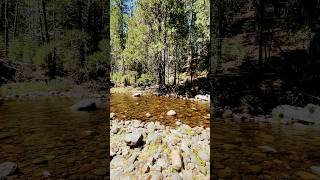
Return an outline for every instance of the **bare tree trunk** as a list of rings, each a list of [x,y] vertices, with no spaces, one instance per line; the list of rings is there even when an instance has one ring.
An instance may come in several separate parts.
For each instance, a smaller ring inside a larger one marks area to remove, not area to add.
[[[8,29],[8,2],[9,1],[5,0],[5,8],[4,6],[5,10],[5,57],[8,57],[8,47],[9,39],[8,34],[9,36]]]
[[[46,43],[48,43],[50,39],[49,38],[48,26],[47,19],[46,5],[44,0],[42,0],[42,7],[43,15],[44,27],[45,35]]]
[[[173,85],[176,85],[177,71],[177,65],[178,61],[177,56],[177,45],[175,48],[175,55],[173,56],[175,56],[174,60],[175,58],[174,69],[174,80]]]
[[[194,0],[192,0],[191,3],[191,15],[190,32],[190,36],[189,53],[190,58],[189,61],[189,66],[190,80],[192,84],[193,79],[194,69],[194,61],[193,63],[194,57],[194,36],[193,32],[194,33],[193,29],[194,23],[194,16],[193,12]]]
[[[110,113],[110,89],[111,81],[110,83],[111,58],[110,38],[110,1],[108,0],[105,1],[106,12],[104,16],[106,19],[106,25],[105,29],[106,34],[105,38],[107,43],[107,47],[106,52],[107,52],[106,56],[107,68],[106,76],[107,84],[107,96],[106,100],[107,108],[105,108],[106,112],[107,121],[106,122],[106,137],[109,138],[110,136]],[[110,149],[110,146],[108,142],[107,144],[107,151],[111,150]],[[106,153],[107,155],[107,159],[110,159],[110,153]],[[109,169],[109,163],[107,163],[107,167],[105,168]]]
[[[13,40],[15,37],[17,26],[17,22],[18,18],[17,20],[18,14],[19,1],[18,0],[16,1],[15,12],[14,24],[13,35]]]
[[[214,87],[215,83],[214,82],[214,78],[213,78],[216,71],[216,65],[214,57],[214,35],[215,31],[214,24],[214,10],[215,12],[214,5],[215,0],[210,0],[210,39],[209,58],[209,65],[210,63],[208,77],[210,84],[210,117],[211,125],[214,120],[214,117],[216,113],[216,107],[214,103],[214,95],[215,97]]]
[[[40,29],[41,43],[42,43],[41,45],[45,44],[46,40],[44,36],[45,36],[44,34],[43,23],[42,16],[43,18],[43,13],[41,11],[40,2],[38,2],[38,7],[39,19]]]
[[[258,29],[259,47],[259,67],[262,68],[263,60],[263,41],[264,43],[263,35],[264,25],[263,27],[264,10],[264,0],[255,0],[256,12],[256,20],[258,23]]]

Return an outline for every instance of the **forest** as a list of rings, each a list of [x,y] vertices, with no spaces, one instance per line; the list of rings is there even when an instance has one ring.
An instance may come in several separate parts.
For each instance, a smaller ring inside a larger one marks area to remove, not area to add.
[[[110,24],[111,38],[111,48],[112,59],[111,63],[112,79],[118,82],[129,84],[139,84],[143,85],[150,84],[158,84],[162,86],[166,84],[176,85],[182,80],[186,80],[186,76],[190,76],[190,80],[200,75],[206,75],[208,64],[209,24],[209,0],[190,0],[178,1],[170,0],[166,1],[146,0],[133,1],[131,0],[115,0],[111,2],[111,20]]]
[[[106,39],[107,30],[106,21],[108,14],[107,2],[100,0],[83,1],[79,0],[75,1],[71,0],[40,0],[42,1],[34,0],[27,1],[21,0],[1,0],[0,5],[0,15],[1,19],[0,28],[0,59],[6,60],[12,62],[31,65],[31,68],[22,69],[23,76],[17,80],[26,81],[31,79],[48,80],[59,78],[69,77],[78,83],[81,83],[90,80],[96,80],[100,77],[105,77],[107,60],[106,51],[107,44]]]

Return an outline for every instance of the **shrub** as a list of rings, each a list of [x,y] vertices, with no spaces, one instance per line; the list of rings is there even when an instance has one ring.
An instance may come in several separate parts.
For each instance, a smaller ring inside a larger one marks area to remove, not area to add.
[[[153,76],[149,74],[141,74],[141,76],[138,80],[138,82],[137,80],[138,84],[146,85],[146,84],[150,83],[154,83],[155,80]]]

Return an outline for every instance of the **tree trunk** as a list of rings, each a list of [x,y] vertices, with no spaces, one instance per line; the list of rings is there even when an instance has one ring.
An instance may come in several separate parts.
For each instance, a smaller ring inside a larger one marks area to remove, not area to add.
[[[45,35],[46,43],[48,43],[50,41],[49,36],[48,28],[47,17],[46,12],[47,14],[46,9],[46,5],[44,0],[42,0],[42,7],[43,15],[44,27]]]
[[[19,1],[16,1],[15,12],[14,25],[13,34],[13,38],[14,40],[17,28],[17,22],[18,18],[17,20],[18,14]]]
[[[9,1],[5,0],[5,5],[4,9],[5,7],[5,13],[4,11],[5,15],[5,24],[4,22],[5,26],[5,57],[8,57],[8,47],[9,39],[8,34],[9,36],[8,29],[9,29],[8,26],[8,2]]]
[[[191,17],[190,30],[190,34],[189,39],[190,37],[189,52],[189,57],[190,55],[189,64],[189,68],[190,78],[191,84],[193,80],[194,68],[194,61],[193,63],[194,57],[194,33],[193,29],[194,23],[194,16],[193,12],[194,0],[192,0],[191,3],[191,15],[190,19]]]
[[[38,6],[39,20],[40,31],[41,41],[41,45],[44,45],[46,43],[46,39],[44,34],[43,23],[42,16],[43,18],[43,12],[41,12],[41,6],[40,2],[38,2]]]
[[[110,1],[108,0],[105,1],[106,12],[104,17],[106,18],[105,37],[107,43],[107,47],[106,51],[107,56],[105,57],[107,61],[107,70],[106,74],[107,88],[107,96],[106,101],[107,107],[105,108],[106,112],[106,118],[107,116],[106,125],[106,135],[105,137],[109,138],[110,136],[110,115],[109,117],[110,111],[110,84],[111,86],[110,77],[110,72],[111,68],[110,67],[111,61],[111,57],[110,38]],[[110,159],[110,153],[105,153],[107,154],[107,158],[105,159]],[[107,145],[107,151],[110,147],[109,143],[108,142]],[[109,163],[107,163],[107,167],[105,168],[109,169]]]
[[[256,12],[256,20],[258,23],[258,29],[259,47],[259,67],[262,68],[263,62],[263,41],[264,43],[263,35],[264,25],[263,27],[264,10],[264,0],[255,0]]]
[[[215,31],[214,24],[214,10],[215,12],[214,5],[215,0],[210,0],[210,39],[209,58],[209,65],[210,63],[208,77],[210,84],[210,117],[211,125],[214,120],[214,117],[216,113],[216,107],[214,103],[214,99],[215,93],[214,89],[215,85],[213,76],[216,71],[216,64],[214,58],[214,35]]]

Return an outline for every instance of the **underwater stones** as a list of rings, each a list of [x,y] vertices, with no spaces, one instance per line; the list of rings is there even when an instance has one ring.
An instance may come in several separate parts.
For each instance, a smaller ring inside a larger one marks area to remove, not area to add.
[[[145,116],[148,118],[152,116],[150,113],[146,113]]]
[[[166,113],[168,117],[169,116],[176,116],[178,114],[173,110],[171,110]]]
[[[5,163],[1,163],[0,166],[0,180],[2,176],[6,176],[11,175],[17,170],[17,164],[13,162],[3,162]]]
[[[269,146],[258,146],[259,149],[264,153],[277,153],[278,151],[273,148]]]
[[[110,113],[110,119],[112,119],[116,114],[117,113]]]
[[[142,95],[140,93],[136,92],[137,93],[133,93],[132,97],[140,97]]]
[[[81,111],[93,111],[98,110],[97,104],[99,103],[97,99],[85,99],[83,100],[82,100],[72,106],[71,107],[72,110]]]
[[[311,166],[310,168],[311,172],[320,176],[320,166]]]

